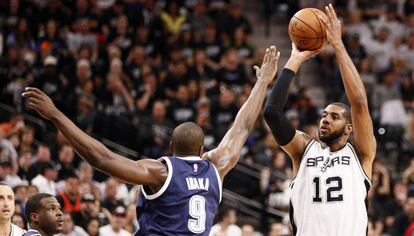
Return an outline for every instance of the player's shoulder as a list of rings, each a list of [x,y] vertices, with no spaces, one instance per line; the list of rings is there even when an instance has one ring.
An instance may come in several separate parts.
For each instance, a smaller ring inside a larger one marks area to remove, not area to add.
[[[13,236],[22,236],[25,232],[26,234],[26,230],[23,229],[17,226],[18,225],[11,224],[11,227],[12,231],[10,235]]]

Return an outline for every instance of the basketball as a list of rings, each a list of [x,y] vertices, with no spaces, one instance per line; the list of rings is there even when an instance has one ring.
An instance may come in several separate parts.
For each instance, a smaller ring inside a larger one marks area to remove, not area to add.
[[[322,21],[318,18],[318,14],[327,19],[327,17],[324,12],[318,9],[314,8],[306,8],[297,12],[290,20],[288,30],[290,38],[299,50],[316,50],[324,46],[327,42],[325,26],[324,26]]]

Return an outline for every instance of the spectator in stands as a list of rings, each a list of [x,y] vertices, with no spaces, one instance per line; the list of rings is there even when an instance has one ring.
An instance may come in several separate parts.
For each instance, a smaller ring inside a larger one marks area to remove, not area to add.
[[[241,231],[242,231],[241,235],[244,236],[252,236],[256,235],[254,233],[254,229],[252,225],[246,224],[242,226]]]
[[[391,236],[395,236],[404,235],[410,224],[414,219],[414,197],[409,195],[404,205],[404,211],[400,212],[396,217],[393,226],[391,230]]]
[[[19,151],[29,150],[33,150],[34,146],[34,136],[35,130],[30,126],[26,126],[20,129],[20,142]]]
[[[111,235],[128,236],[132,236],[129,232],[124,229],[126,221],[126,209],[123,205],[119,205],[113,209],[111,218],[110,219],[110,224],[100,227],[99,232],[100,235]]]
[[[276,222],[271,224],[268,236],[279,236],[290,235],[289,232],[289,231],[286,226],[282,223]]]
[[[395,83],[397,79],[397,75],[395,71],[391,70],[384,75],[383,83],[377,86],[376,87],[373,92],[372,104],[375,109],[380,109],[381,105],[388,101],[398,99],[402,98],[401,97],[400,91],[399,89],[395,84]]]
[[[62,232],[58,234],[55,235],[58,236],[88,236],[88,234],[80,227],[76,225],[74,225],[71,214],[68,212],[64,212],[62,216],[63,223]]]
[[[58,180],[62,180],[74,174],[75,173],[75,169],[74,164],[73,162],[75,153],[74,152],[72,146],[66,144],[62,146],[61,147],[59,153],[59,164],[60,164],[58,176]]]
[[[40,171],[38,175],[34,178],[31,181],[32,185],[35,185],[38,189],[40,193],[47,193],[52,195],[56,195],[56,185],[55,181],[57,180],[58,171],[58,167],[52,161],[48,161],[46,162],[42,162],[40,165]]]
[[[128,206],[126,210],[125,223],[124,229],[130,233],[133,234],[139,229],[139,225],[137,220],[137,216],[136,205],[137,204],[133,203],[129,205]]]
[[[241,87],[246,83],[247,83],[247,77],[242,64],[240,62],[240,58],[238,53],[236,49],[232,48],[226,51],[224,58],[224,65],[222,68],[217,71],[217,75],[216,76],[219,82],[223,83],[230,86],[237,91],[241,91]]]
[[[33,160],[28,161],[28,155],[25,160],[20,160],[24,162],[25,163],[21,163],[25,166],[29,164],[30,163],[32,163],[27,171],[27,173],[21,173],[23,174],[27,174],[27,180],[31,181],[34,178],[38,175],[41,171],[42,164],[51,161],[51,155],[49,147],[46,145],[41,143],[37,146],[37,150],[36,154],[33,159]]]
[[[105,186],[105,190],[104,198],[102,202],[102,207],[106,208],[107,210],[112,211],[119,205],[123,203],[122,202],[118,200],[117,195],[118,191],[119,181],[111,177],[106,181]]]
[[[215,129],[216,133],[216,140],[220,140],[226,132],[222,130],[226,130],[233,121],[237,112],[237,108],[235,104],[235,92],[231,88],[227,87],[222,87],[220,93],[219,99],[217,104],[213,104],[211,108],[211,114],[213,118],[212,121],[213,126],[217,128]]]
[[[117,17],[115,30],[110,31],[112,32],[108,35],[107,42],[108,42],[115,45],[121,49],[123,55],[127,55],[128,50],[129,50],[132,45],[133,42],[132,37],[129,26],[128,17],[125,15],[121,15]]]
[[[98,219],[94,218],[91,218],[87,223],[87,225],[86,230],[89,236],[97,236],[101,235],[99,233],[99,223]]]
[[[162,12],[160,16],[164,27],[165,32],[173,36],[179,33],[182,24],[185,22],[186,18],[184,15],[181,15],[179,10],[180,6],[178,2],[179,1],[168,1],[165,7],[164,12]]]
[[[71,173],[67,173],[65,177],[64,184],[64,190],[57,195],[57,199],[61,206],[63,211],[69,213],[71,213],[80,212],[80,208],[81,202],[79,192],[79,179],[76,175],[75,173],[69,174]]]
[[[143,154],[149,157],[156,157],[160,155],[166,151],[169,142],[169,138],[172,131],[173,123],[166,117],[167,109],[165,103],[161,101],[155,101],[152,108],[152,113],[150,118],[143,121],[138,131],[138,150],[142,150]]]
[[[72,215],[73,220],[75,224],[80,226],[84,229],[89,231],[88,228],[89,220],[90,222],[93,218],[94,219],[98,221],[98,227],[104,225],[108,223],[108,220],[104,213],[100,212],[97,205],[95,196],[89,193],[86,194],[81,197],[80,210],[80,212],[74,212]]]
[[[373,68],[376,73],[382,73],[389,69],[390,64],[392,56],[395,51],[394,45],[389,36],[390,32],[388,28],[383,27],[379,31],[376,38],[366,45],[367,52],[369,56],[373,57]]]
[[[189,121],[194,121],[196,113],[195,109],[191,103],[190,104],[188,87],[185,85],[179,85],[177,89],[176,98],[172,100],[171,104],[169,107],[169,116],[170,118],[174,123],[176,125]]]
[[[143,76],[143,84],[137,87],[136,104],[137,109],[141,112],[145,112],[145,113],[149,114],[153,105],[156,100],[159,100],[164,99],[164,94],[156,76],[154,73],[147,73],[149,74]]]
[[[218,222],[214,225],[212,227],[209,235],[212,236],[228,235],[241,236],[241,229],[236,225],[237,219],[237,213],[235,209],[231,208],[222,208],[219,210],[218,217]]]

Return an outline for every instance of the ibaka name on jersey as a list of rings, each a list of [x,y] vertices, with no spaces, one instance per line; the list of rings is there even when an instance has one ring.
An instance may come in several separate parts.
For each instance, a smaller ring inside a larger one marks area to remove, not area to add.
[[[330,156],[326,157],[322,156],[317,156],[319,157],[309,157],[307,160],[306,166],[309,167],[318,167],[319,165],[319,163],[323,163],[321,167],[321,171],[324,172],[328,169],[328,168],[333,167],[336,165],[345,165],[349,166],[350,164],[350,159],[352,159],[348,156],[339,156],[331,158]]]
[[[189,191],[190,190],[203,190],[208,191],[209,185],[209,179],[207,178],[199,178],[187,177],[186,180],[187,186]]]

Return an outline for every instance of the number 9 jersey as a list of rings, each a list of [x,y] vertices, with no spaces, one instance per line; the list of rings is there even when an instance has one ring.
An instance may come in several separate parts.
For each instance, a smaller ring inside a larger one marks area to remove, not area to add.
[[[294,234],[300,236],[358,236],[367,235],[368,218],[367,213],[367,194],[371,184],[360,163],[353,146],[349,143],[337,151],[330,151],[329,147],[324,148],[321,144],[313,139],[307,146],[303,155],[297,175],[290,185],[291,189],[290,218]]]
[[[157,193],[150,194],[148,188],[142,187],[137,206],[137,212],[139,228],[134,236],[169,235],[209,235],[217,209],[222,197],[222,186],[220,177],[216,168],[212,163],[195,156],[189,157],[161,157],[159,160],[165,163],[168,169],[168,175],[164,184]]]

